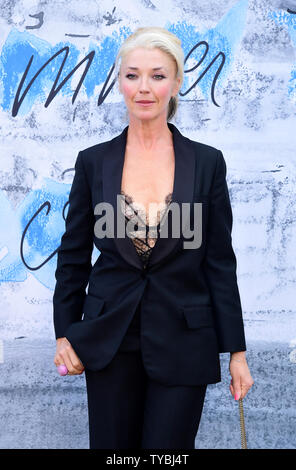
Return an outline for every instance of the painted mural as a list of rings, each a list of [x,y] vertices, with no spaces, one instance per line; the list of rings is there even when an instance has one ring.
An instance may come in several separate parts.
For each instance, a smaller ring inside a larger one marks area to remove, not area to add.
[[[296,425],[293,398],[296,380],[295,256],[296,252],[296,209],[295,198],[296,162],[296,1],[266,0],[203,0],[198,2],[165,0],[71,1],[0,0],[0,285],[1,293],[0,350],[0,417],[7,425],[0,432],[0,448],[87,448],[87,417],[83,377],[68,377],[63,381],[56,373],[53,363],[55,345],[52,318],[52,297],[55,284],[56,252],[63,234],[75,161],[78,151],[118,135],[127,123],[126,109],[114,81],[114,60],[121,43],[139,26],[163,26],[180,37],[185,54],[184,81],[179,94],[179,109],[173,121],[187,137],[222,149],[227,165],[227,178],[234,216],[233,241],[238,263],[238,280],[245,320],[248,359],[255,384],[245,404],[249,448],[296,448]],[[223,382],[209,387],[196,448],[239,448],[239,427],[238,412],[228,392],[227,355],[223,361]],[[95,247],[93,261],[100,254]],[[75,424],[67,422],[69,412]]]

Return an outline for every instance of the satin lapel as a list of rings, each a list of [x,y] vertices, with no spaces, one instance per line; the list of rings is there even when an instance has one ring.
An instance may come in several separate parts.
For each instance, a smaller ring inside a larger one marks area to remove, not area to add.
[[[168,127],[173,133],[173,141],[175,157],[175,171],[173,193],[171,203],[175,203],[179,206],[180,214],[182,213],[182,203],[192,203],[194,195],[195,171],[196,160],[193,146],[188,138],[182,135],[178,129],[172,123],[168,123]],[[171,232],[172,223],[168,222],[168,238],[159,237],[154,246],[148,263],[148,267],[158,263],[166,257],[167,257],[181,238],[181,232],[179,238],[173,238]],[[180,230],[182,230],[182,216],[180,219]],[[163,220],[164,222],[169,214],[169,210]]]
[[[114,241],[121,256],[130,264],[139,269],[142,269],[142,262],[137,253],[131,238],[126,235],[123,239],[117,236],[117,210],[121,210],[117,206],[117,195],[120,195],[125,152],[126,146],[128,126],[126,126],[122,133],[114,138],[111,142],[110,151],[104,155],[103,168],[103,198],[104,202],[107,202],[113,206],[114,214]]]
[[[143,266],[132,240],[127,234],[124,238],[117,237],[117,195],[120,195],[125,152],[126,146],[128,126],[121,133],[111,141],[110,151],[104,155],[103,168],[103,201],[109,203],[113,206],[114,214],[114,241],[121,256],[130,264],[137,268],[142,270]],[[173,140],[175,159],[175,170],[172,202],[177,203],[181,210],[183,202],[192,202],[194,193],[195,163],[195,156],[193,147],[188,139],[182,135],[178,129],[172,123],[168,123],[169,128],[173,134]],[[180,239],[170,237],[170,227],[168,233],[168,238],[158,238],[153,248],[149,259],[148,266],[158,263],[171,252]]]

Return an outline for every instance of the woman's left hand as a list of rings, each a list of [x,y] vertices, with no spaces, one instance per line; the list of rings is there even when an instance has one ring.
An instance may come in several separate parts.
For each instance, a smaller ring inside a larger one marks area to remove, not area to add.
[[[229,370],[232,378],[230,386],[230,391],[233,397],[237,400],[241,398],[243,399],[246,395],[254,383],[254,382],[250,373],[244,351],[240,351],[231,354],[229,365]]]

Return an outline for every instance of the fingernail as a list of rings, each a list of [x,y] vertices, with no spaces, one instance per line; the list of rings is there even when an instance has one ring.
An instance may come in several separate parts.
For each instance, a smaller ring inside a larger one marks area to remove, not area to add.
[[[235,396],[235,400],[238,400],[239,398],[239,396],[236,392]]]

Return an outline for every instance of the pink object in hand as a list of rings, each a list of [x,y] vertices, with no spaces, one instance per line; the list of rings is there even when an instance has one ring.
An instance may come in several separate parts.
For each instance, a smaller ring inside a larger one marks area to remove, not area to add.
[[[60,375],[63,376],[67,375],[68,374],[68,370],[66,366],[67,365],[62,364],[64,365],[61,365],[57,366],[57,369]]]

